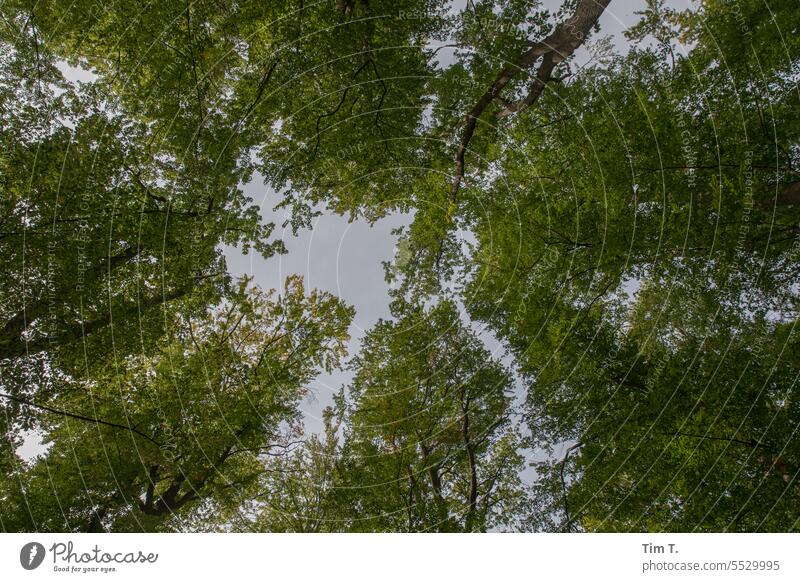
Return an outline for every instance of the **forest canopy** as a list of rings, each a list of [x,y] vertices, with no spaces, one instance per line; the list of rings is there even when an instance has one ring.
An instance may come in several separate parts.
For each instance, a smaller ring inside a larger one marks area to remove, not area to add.
[[[800,531],[800,343],[796,329],[800,288],[800,17],[796,0],[700,0],[691,4],[640,0],[631,24],[612,26],[623,3],[606,0],[537,1],[325,0],[315,3],[211,0],[133,2],[3,0],[0,14],[0,530],[17,532],[258,531],[280,532],[489,531]],[[410,216],[384,269],[390,292],[389,314],[352,343],[354,309],[341,298],[290,275],[280,289],[264,289],[229,269],[229,249],[266,258],[288,252],[277,230],[307,231],[322,212],[375,223],[399,214]],[[349,373],[315,433],[304,427],[300,406],[318,375],[338,369]],[[275,223],[245,190],[253,184],[276,194]],[[33,457],[21,451],[32,434],[43,443]]]

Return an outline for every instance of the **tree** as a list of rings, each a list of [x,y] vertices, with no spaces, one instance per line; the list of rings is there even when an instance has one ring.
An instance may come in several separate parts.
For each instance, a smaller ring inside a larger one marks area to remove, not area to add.
[[[75,87],[63,78],[36,18],[4,3],[2,83],[3,116],[0,134],[3,144],[0,240],[3,280],[0,296],[0,358],[9,366],[20,366],[25,358],[46,360],[43,365],[79,374],[95,365],[86,353],[98,354],[112,346],[122,354],[150,347],[164,331],[164,310],[197,309],[217,300],[229,282],[219,244],[240,244],[246,249],[253,246],[266,257],[283,249],[281,242],[267,242],[273,225],[261,225],[259,213],[238,187],[251,171],[241,160],[242,150],[231,147],[224,158],[203,149],[217,146],[199,140],[191,157],[176,137],[163,144],[155,141],[159,130],[147,120],[126,114],[121,100],[98,85]]]
[[[470,215],[477,242],[467,258],[466,304],[472,316],[488,324],[511,345],[528,382],[529,423],[536,443],[551,450],[550,477],[539,486],[553,528],[619,530],[790,530],[796,527],[797,513],[791,508],[796,476],[791,402],[795,391],[796,371],[790,353],[797,310],[797,208],[792,202],[797,130],[796,88],[788,78],[797,56],[794,42],[781,54],[756,50],[774,30],[773,15],[747,4],[743,26],[726,4],[707,2],[698,14],[674,14],[654,2],[631,37],[655,36],[659,43],[588,69],[541,99],[539,113],[520,116],[496,162],[501,176]],[[687,57],[675,55],[671,44],[678,33],[698,42]],[[773,7],[786,23],[797,18],[787,2]],[[740,42],[739,26],[752,30],[753,46]],[[754,498],[762,499],[763,512],[751,506]]]
[[[256,516],[252,523],[248,523],[244,529],[265,532],[298,532],[313,533],[339,531],[349,516],[342,512],[346,509],[339,501],[336,485],[341,454],[339,433],[342,427],[342,418],[336,418],[332,408],[327,408],[323,413],[324,431],[322,435],[314,434],[288,455],[278,455],[271,460],[259,486],[259,494],[244,504],[243,513]]]
[[[267,456],[288,447],[299,437],[297,401],[305,394],[307,384],[321,369],[330,370],[343,357],[352,310],[327,293],[305,292],[300,278],[289,278],[280,297],[248,287],[246,278],[228,299],[193,319],[174,318],[172,333],[160,343],[157,353],[107,361],[103,370],[90,381],[72,381],[59,389],[59,398],[45,407],[33,401],[18,402],[38,417],[46,431],[47,453],[31,466],[8,475],[4,483],[3,525],[17,531],[129,531],[183,528],[206,503],[216,502],[227,508],[237,507],[241,497],[249,495],[265,468]]]
[[[431,73],[425,42],[445,32],[444,6],[432,0],[410,0],[300,3],[201,1],[183,3],[157,2],[146,5],[125,0],[105,9],[88,0],[71,4],[12,2],[7,10],[36,26],[58,56],[97,72],[102,86],[119,97],[126,113],[149,122],[153,141],[185,163],[201,166],[207,174],[224,176],[238,165],[256,166],[282,198],[274,202],[287,208],[293,227],[307,226],[317,203],[327,204],[339,212],[365,213],[373,219],[395,208],[397,179],[407,184],[410,179],[391,167],[419,165],[421,157],[416,145],[406,139],[415,135],[427,101],[425,86]]]
[[[334,492],[347,507],[341,528],[351,531],[474,531],[517,526],[525,503],[524,486],[518,473],[524,465],[519,436],[511,427],[509,391],[512,379],[499,363],[495,362],[473,333],[462,327],[455,304],[445,301],[429,309],[410,305],[399,307],[397,321],[380,321],[364,339],[362,350],[354,359],[355,377],[348,393],[346,429]]]

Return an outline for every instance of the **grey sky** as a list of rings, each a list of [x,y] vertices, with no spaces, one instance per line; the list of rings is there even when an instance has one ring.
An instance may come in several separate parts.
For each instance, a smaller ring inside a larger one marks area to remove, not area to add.
[[[392,258],[396,239],[391,233],[392,229],[408,223],[408,217],[398,215],[386,218],[371,227],[362,219],[349,222],[347,218],[329,212],[315,219],[312,229],[302,231],[295,238],[289,227],[278,232],[289,252],[266,260],[255,252],[244,256],[237,248],[226,247],[225,252],[230,272],[234,275],[248,274],[254,276],[254,282],[264,288],[281,289],[286,277],[293,274],[303,275],[307,289],[314,288],[331,292],[356,308],[356,313],[351,329],[350,355],[357,351],[360,338],[378,319],[388,317],[389,298],[382,263]],[[302,403],[301,409],[306,419],[307,430],[316,432],[321,426],[320,420],[322,410],[331,403],[332,395],[350,379],[350,373],[338,371],[331,374],[323,374],[310,386],[313,396]],[[257,178],[244,189],[261,207],[265,221],[274,221],[279,227],[283,219],[270,210],[280,201],[277,195]]]

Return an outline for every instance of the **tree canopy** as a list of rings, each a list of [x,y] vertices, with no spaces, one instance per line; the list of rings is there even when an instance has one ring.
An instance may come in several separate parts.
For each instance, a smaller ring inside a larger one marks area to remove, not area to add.
[[[681,11],[662,0],[643,0],[623,36],[607,37],[606,17],[622,7],[609,0],[434,2],[430,0],[329,0],[318,2],[70,2],[9,0],[0,5],[0,487],[0,529],[14,531],[797,531],[800,526],[797,314],[800,285],[800,13],[794,0],[703,0]],[[400,212],[411,216],[385,269],[392,314],[367,330],[359,345],[348,341],[354,311],[340,299],[290,276],[282,290],[263,290],[228,270],[226,248],[270,258],[287,250],[244,187],[259,178],[271,205],[296,233],[324,211],[375,222]],[[304,432],[299,405],[317,374],[335,369],[351,373],[316,435]],[[33,433],[45,443],[35,458],[23,458],[20,445]]]

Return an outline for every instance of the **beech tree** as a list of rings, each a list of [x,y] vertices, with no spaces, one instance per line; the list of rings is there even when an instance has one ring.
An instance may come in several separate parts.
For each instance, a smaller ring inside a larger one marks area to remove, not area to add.
[[[243,496],[248,497],[264,470],[266,456],[289,447],[301,437],[297,403],[306,393],[308,382],[321,370],[331,370],[343,357],[352,310],[327,293],[306,293],[300,278],[289,278],[280,297],[248,286],[244,278],[224,302],[193,318],[175,317],[174,327],[152,356],[133,355],[123,360],[110,360],[92,380],[65,381],[54,404],[45,406],[19,398],[15,402],[39,418],[49,450],[30,467],[19,466],[4,479],[2,519],[5,529],[33,531],[129,531],[179,528],[207,503],[236,506]]]
[[[656,39],[649,45],[633,45],[629,54],[590,68],[544,95],[537,111],[520,115],[496,161],[499,175],[472,214],[476,245],[465,258],[467,304],[472,316],[487,323],[511,345],[528,383],[529,423],[535,444],[551,449],[550,478],[540,482],[543,527],[571,530],[788,530],[796,528],[797,513],[792,508],[797,476],[791,404],[797,386],[792,352],[797,303],[797,209],[791,198],[796,178],[797,94],[791,71],[796,61],[796,45],[777,52],[759,50],[776,31],[772,15],[751,4],[704,3],[699,12],[677,14],[652,1],[640,24],[629,32],[630,39]],[[772,6],[785,25],[797,18],[789,3]],[[678,54],[677,36],[696,43],[687,55]],[[751,32],[741,43],[741,26]]]
[[[346,432],[334,492],[347,507],[343,521],[344,529],[362,531],[484,531],[489,528],[517,527],[525,502],[524,485],[518,473],[524,466],[519,435],[513,429],[510,416],[511,379],[507,371],[493,359],[473,333],[463,327],[454,303],[444,301],[429,310],[411,305],[398,307],[398,320],[379,322],[364,339],[362,350],[353,360],[355,376],[346,396]]]

